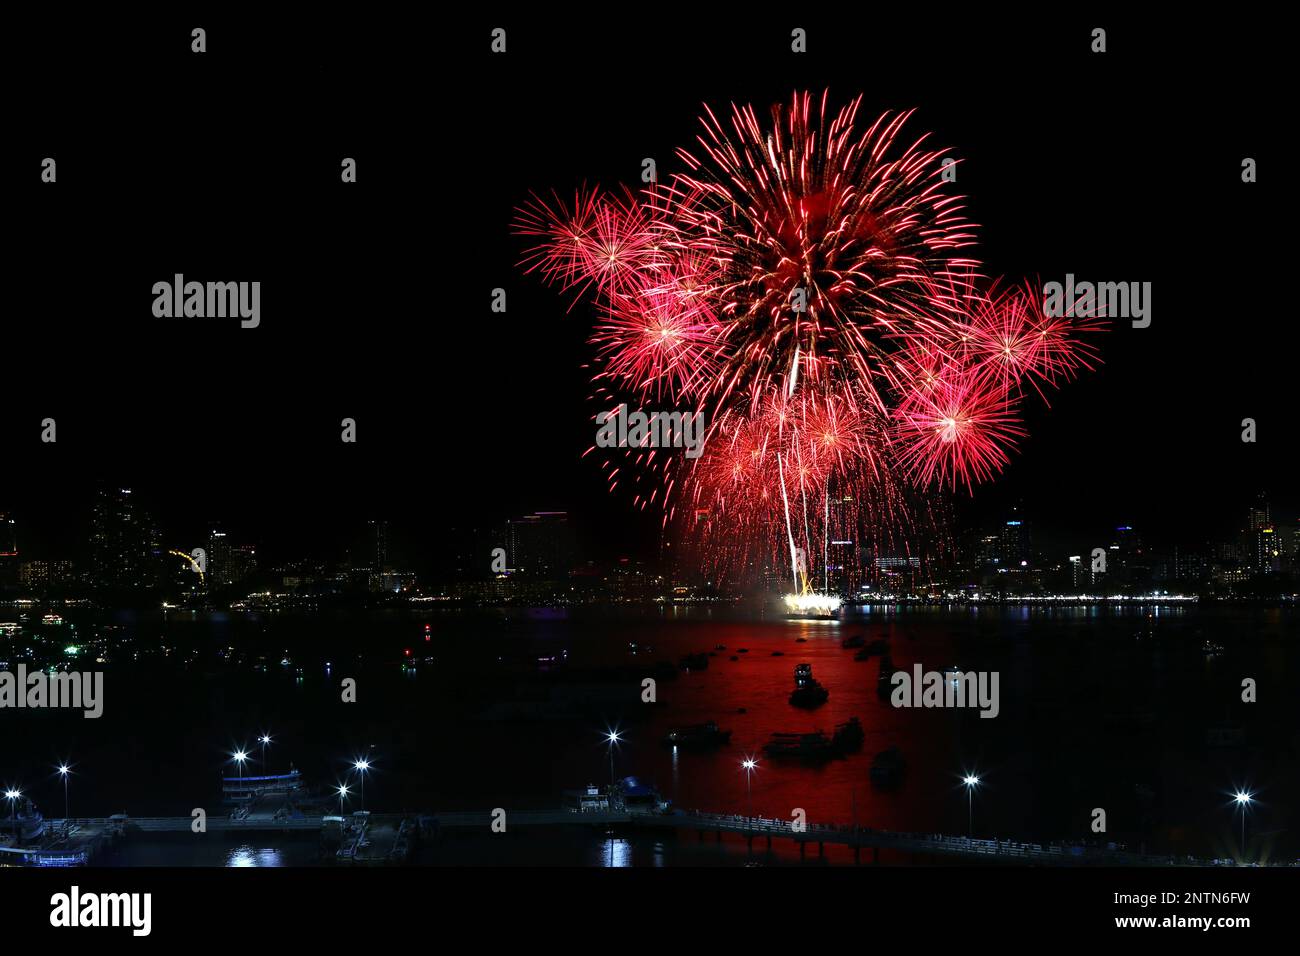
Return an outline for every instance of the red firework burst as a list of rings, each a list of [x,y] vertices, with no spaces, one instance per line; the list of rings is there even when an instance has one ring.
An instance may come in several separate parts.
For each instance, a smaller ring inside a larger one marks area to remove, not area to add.
[[[945,485],[955,490],[959,481],[969,488],[976,482],[987,480],[1007,463],[1009,450],[1025,433],[1015,412],[1015,399],[994,381],[968,370],[953,369],[939,376],[925,387],[918,387],[907,394],[897,407],[895,437],[900,465],[915,482]]]
[[[714,310],[715,299],[711,286],[716,270],[697,256],[676,256],[654,271],[634,271],[629,274],[630,287],[613,295],[605,309],[605,317],[591,337],[606,368],[599,374],[613,379],[621,386],[642,397],[675,401],[694,399],[717,372],[724,328]]]
[[[894,548],[933,511],[919,491],[983,482],[998,474],[1023,431],[1016,410],[1026,384],[1040,395],[1098,361],[1086,335],[1103,326],[1098,320],[1048,316],[1039,295],[1028,285],[999,290],[961,250],[973,242],[973,230],[943,174],[945,153],[901,133],[911,113],[884,114],[868,126],[859,125],[860,97],[836,112],[826,97],[801,93],[762,124],[753,107],[734,105],[725,123],[706,107],[695,148],[677,151],[687,169],[638,195],[577,190],[572,206],[535,197],[516,214],[515,231],[537,241],[521,265],[568,292],[594,292],[601,316],[594,329],[596,399],[604,409],[633,398],[702,411],[709,422],[703,458],[687,462],[667,448],[622,448],[602,462],[613,489],[630,473],[636,480],[635,504],[663,506],[666,523],[674,514],[670,499],[680,484],[686,491],[697,535],[718,562],[752,565],[754,547],[774,566],[783,552],[827,555],[836,534],[879,552]]]

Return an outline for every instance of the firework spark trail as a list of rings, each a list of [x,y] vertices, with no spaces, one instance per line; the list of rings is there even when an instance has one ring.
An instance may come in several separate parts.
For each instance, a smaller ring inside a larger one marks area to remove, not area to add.
[[[827,94],[799,93],[762,123],[753,107],[734,105],[725,121],[706,106],[694,147],[677,151],[686,170],[637,194],[577,189],[572,203],[534,196],[517,211],[513,230],[535,241],[520,265],[578,300],[590,293],[600,313],[592,333],[594,400],[605,410],[631,399],[704,412],[707,424],[703,457],[691,463],[652,447],[626,449],[636,467],[603,461],[611,489],[630,476],[637,508],[662,507],[666,527],[675,514],[674,495],[689,501],[690,530],[716,566],[752,567],[757,557],[774,567],[787,549],[793,576],[798,554],[820,554],[827,583],[831,539],[837,534],[876,554],[915,550],[908,540],[938,512],[932,494],[989,480],[1001,472],[1023,431],[1018,407],[1027,389],[1040,396],[1100,361],[1087,336],[1103,327],[1101,321],[1046,314],[1040,294],[1029,284],[999,289],[962,250],[974,243],[974,231],[944,175],[945,152],[901,133],[912,113],[885,113],[864,129],[858,118],[862,97],[833,112]],[[810,499],[823,508],[821,527],[808,517]]]

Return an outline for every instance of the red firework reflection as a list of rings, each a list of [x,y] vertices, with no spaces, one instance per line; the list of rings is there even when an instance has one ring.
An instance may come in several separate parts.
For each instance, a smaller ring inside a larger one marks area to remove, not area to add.
[[[636,504],[662,506],[667,524],[682,492],[690,505],[691,533],[718,571],[784,565],[803,588],[829,563],[831,542],[852,540],[855,553],[911,553],[910,538],[929,519],[931,489],[971,487],[1000,473],[1023,430],[1017,410],[1027,385],[1038,395],[1096,364],[1097,354],[1083,337],[1102,326],[1095,320],[1045,314],[1041,295],[1029,284],[1000,289],[980,275],[978,262],[962,253],[975,239],[945,172],[945,151],[925,147],[927,136],[901,138],[909,113],[883,115],[863,129],[859,123],[860,97],[836,112],[827,111],[828,97],[801,93],[762,124],[752,106],[734,106],[725,123],[706,107],[695,149],[678,150],[687,170],[638,194],[577,190],[572,204],[535,197],[518,210],[514,231],[537,240],[521,265],[577,298],[592,291],[601,316],[594,328],[596,399],[606,409],[628,400],[705,413],[708,426],[704,455],[693,463],[666,449],[627,449],[637,468],[606,460],[611,488],[629,474],[637,481]]]

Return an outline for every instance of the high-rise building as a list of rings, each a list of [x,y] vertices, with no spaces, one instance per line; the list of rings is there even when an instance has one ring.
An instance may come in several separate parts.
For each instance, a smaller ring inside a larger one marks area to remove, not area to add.
[[[19,561],[16,526],[15,519],[10,515],[0,511],[0,586],[15,583],[18,578],[19,570],[18,563]]]
[[[998,562],[1001,566],[1012,569],[1026,566],[1031,561],[1031,546],[1029,525],[1016,511],[1012,519],[1006,521],[1000,533],[998,552]]]
[[[15,518],[10,515],[0,511],[0,557],[17,557],[18,550]]]
[[[1264,494],[1259,494],[1248,512],[1246,529],[1243,542],[1244,557],[1251,571],[1262,573],[1270,573],[1278,570],[1281,564],[1285,546],[1272,520],[1270,504]]]
[[[1069,563],[1071,584],[1075,594],[1088,592],[1093,583],[1090,563],[1084,563],[1082,555],[1075,555],[1068,558]]]
[[[507,526],[508,558],[511,570],[518,574],[539,579],[557,581],[567,577],[574,564],[576,553],[574,534],[565,512],[535,512],[509,521]]]
[[[384,520],[369,521],[370,537],[371,565],[376,574],[382,574],[388,567],[388,522]]]
[[[209,587],[222,587],[233,583],[232,568],[232,545],[226,532],[214,528],[209,532],[206,555],[207,562],[206,577]]]
[[[66,560],[45,561],[39,560],[26,562],[21,565],[20,577],[21,583],[25,586],[38,588],[51,587],[67,584],[73,580],[73,563]]]
[[[131,489],[114,485],[101,487],[97,493],[92,514],[92,569],[95,581],[101,586],[120,588],[139,588],[151,586],[158,582],[162,553],[159,533],[145,510],[136,499]]]

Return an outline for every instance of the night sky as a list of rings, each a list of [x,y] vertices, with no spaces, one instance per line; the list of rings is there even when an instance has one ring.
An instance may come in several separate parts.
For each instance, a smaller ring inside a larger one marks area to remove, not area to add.
[[[909,129],[951,148],[988,275],[1153,282],[1152,326],[1135,330],[1124,320],[1099,339],[1104,366],[1027,407],[1029,435],[1003,474],[958,507],[964,522],[994,521],[1019,500],[1039,526],[1088,531],[1132,523],[1156,539],[1196,542],[1237,529],[1255,492],[1270,492],[1282,521],[1296,521],[1295,323],[1275,292],[1285,275],[1274,234],[1283,177],[1267,115],[1231,61],[1235,27],[1148,29],[1118,18],[1037,17],[1011,30],[921,10],[908,22],[769,14],[742,24],[686,20],[649,7],[639,22],[496,20],[395,40],[362,30],[361,46],[391,45],[384,69],[338,66],[347,23],[226,31],[213,19],[206,58],[188,54],[189,22],[97,40],[90,26],[46,43],[48,57],[101,58],[103,83],[89,87],[52,77],[17,105],[3,172],[12,251],[3,357],[0,502],[51,550],[85,537],[90,485],[100,477],[137,487],[180,535],[212,518],[243,527],[261,543],[320,537],[373,516],[408,523],[437,548],[439,529],[544,508],[575,512],[595,551],[653,553],[657,520],[606,494],[599,468],[578,456],[591,443],[585,339],[592,313],[515,268],[525,246],[508,232],[513,209],[533,191],[570,193],[578,183],[637,185],[642,157],[656,157],[662,178],[679,167],[671,153],[694,137],[700,104],[787,102],[793,90],[830,88],[836,105],[865,92],[862,115],[916,107]],[[262,281],[262,325],[152,318],[150,286],[179,272],[199,281]],[[358,159],[358,184],[344,188],[337,175],[342,156]],[[491,27],[508,28],[507,56],[487,52]],[[791,27],[808,29],[810,53],[789,53]],[[58,158],[59,183],[39,183],[40,158]],[[1108,28],[1109,53],[1089,53],[1090,29]],[[276,52],[289,43],[302,55],[287,78]],[[359,444],[338,441],[343,416],[358,419]],[[39,421],[57,418],[58,445],[41,444]],[[1259,160],[1260,183],[1240,182],[1244,156]],[[508,313],[490,312],[490,290],[508,289]],[[1258,444],[1240,441],[1242,418],[1258,420]]]

